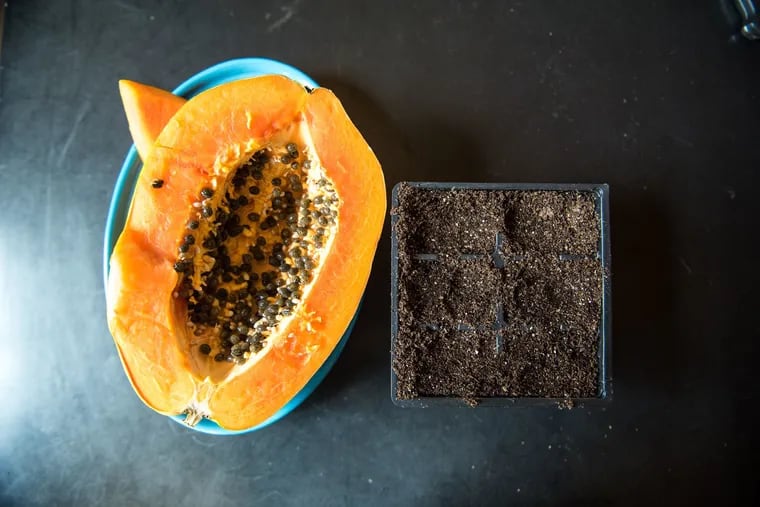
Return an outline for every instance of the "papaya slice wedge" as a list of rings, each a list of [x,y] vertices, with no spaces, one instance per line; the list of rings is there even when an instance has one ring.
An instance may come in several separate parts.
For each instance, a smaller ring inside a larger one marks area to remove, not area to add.
[[[151,408],[166,415],[185,414],[188,425],[207,417],[228,430],[248,429],[270,418],[303,388],[335,348],[357,309],[369,276],[386,211],[385,184],[381,165],[332,92],[321,87],[310,92],[284,76],[262,76],[221,85],[190,99],[171,116],[146,154],[126,224],[111,256],[107,295],[108,323],[125,370],[137,394]]]
[[[133,141],[140,157],[144,161],[158,136],[170,119],[184,104],[186,100],[167,91],[154,87],[128,80],[119,80],[119,88],[121,97]]]

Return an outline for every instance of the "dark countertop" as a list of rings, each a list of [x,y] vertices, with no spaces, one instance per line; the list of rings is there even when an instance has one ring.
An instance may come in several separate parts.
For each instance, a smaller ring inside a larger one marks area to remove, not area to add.
[[[736,503],[757,495],[750,465],[754,433],[748,413],[758,385],[750,370],[757,352],[755,233],[760,209],[755,193],[760,165],[760,42],[743,41],[727,17],[731,1],[692,2],[508,2],[226,2],[214,9],[196,3],[128,1],[11,1],[6,11],[0,82],[0,278],[0,505],[502,505],[511,502],[558,504]],[[386,228],[356,330],[331,375],[305,404],[274,426],[242,437],[220,438],[194,433],[143,407],[126,380],[107,329],[101,266],[102,233],[113,184],[130,140],[117,92],[117,79],[124,77],[169,88],[210,64],[238,56],[271,56],[299,67],[336,92],[384,165],[388,188],[400,180],[607,182],[611,186],[615,399],[608,407],[559,411],[551,409],[399,409],[389,398],[389,236]]]

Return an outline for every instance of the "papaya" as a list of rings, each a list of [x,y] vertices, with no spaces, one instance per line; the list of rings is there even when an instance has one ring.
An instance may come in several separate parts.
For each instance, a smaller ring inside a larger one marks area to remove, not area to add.
[[[155,140],[168,122],[186,101],[182,98],[162,89],[127,80],[119,80],[119,89],[123,105],[127,118],[129,129],[140,158],[144,161]]]
[[[161,95],[127,93],[124,106],[144,162],[135,187],[128,218],[111,255],[107,291],[107,321],[125,371],[138,396],[151,408],[165,415],[186,414],[185,422],[192,426],[205,417],[230,430],[248,429],[270,418],[302,389],[335,348],[357,310],[369,276],[386,211],[385,183],[379,161],[332,92],[323,88],[308,90],[286,77],[272,75],[230,82],[204,92],[183,103],[160,104]],[[165,119],[164,125],[155,139],[145,142]],[[128,91],[148,89],[130,85]]]

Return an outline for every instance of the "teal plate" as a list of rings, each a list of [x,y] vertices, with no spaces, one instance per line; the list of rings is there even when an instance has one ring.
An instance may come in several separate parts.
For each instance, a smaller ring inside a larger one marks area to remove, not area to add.
[[[286,76],[309,88],[318,88],[317,83],[307,75],[292,66],[274,60],[262,58],[244,58],[226,61],[208,68],[196,74],[184,82],[173,91],[174,94],[188,99],[206,90],[227,82],[264,75],[277,74]],[[103,270],[104,281],[107,285],[110,257],[117,239],[124,227],[129,210],[135,184],[141,169],[141,164],[134,145],[129,149],[117,179],[108,212],[104,237]],[[233,435],[251,432],[269,425],[279,420],[300,405],[316,388],[323,380],[338,359],[353,329],[359,313],[358,308],[346,331],[328,358],[307,384],[282,408],[271,417],[258,425],[244,430],[235,431],[225,430],[210,420],[204,419],[191,429],[204,433],[218,435]],[[176,422],[183,423],[184,415],[170,417]]]

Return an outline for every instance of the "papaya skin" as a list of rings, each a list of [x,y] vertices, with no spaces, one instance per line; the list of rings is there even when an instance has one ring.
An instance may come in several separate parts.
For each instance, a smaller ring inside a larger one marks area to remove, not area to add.
[[[160,133],[168,122],[184,104],[186,100],[167,91],[128,80],[119,80],[119,89],[124,109],[126,114],[130,132],[134,143],[140,157],[144,161]]]
[[[125,369],[138,395],[153,409],[164,414],[190,413],[189,419],[209,417],[224,428],[235,430],[248,429],[270,418],[306,385],[334,349],[353,317],[367,283],[386,212],[385,183],[379,162],[331,91],[320,88],[308,94],[300,85],[282,76],[267,76],[228,83],[196,96],[170,116],[154,143],[152,139],[137,183],[129,218],[113,252],[107,292],[109,325]],[[272,344],[256,360],[237,368],[226,364],[199,366],[190,351],[184,304],[171,296],[179,277],[173,268],[177,247],[199,189],[213,180],[223,182],[228,174],[285,128],[297,124],[307,131],[326,177],[330,178],[341,200],[335,236],[321,256],[321,265],[294,317],[271,338]],[[151,186],[157,178],[165,182],[159,191]],[[152,115],[154,128],[158,128],[158,115]]]

